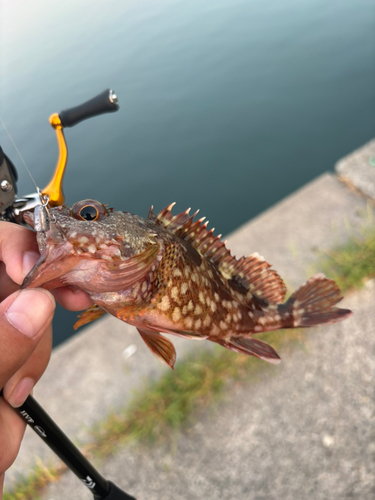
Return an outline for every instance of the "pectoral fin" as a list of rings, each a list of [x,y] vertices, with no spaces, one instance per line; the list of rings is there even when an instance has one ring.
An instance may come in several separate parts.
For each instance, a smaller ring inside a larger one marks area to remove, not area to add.
[[[75,330],[86,324],[87,324],[98,319],[104,314],[106,313],[106,311],[97,305],[95,304],[88,309],[78,316],[78,320],[76,322],[73,327]]]
[[[142,253],[126,260],[109,263],[104,261],[99,268],[94,280],[90,277],[90,282],[85,285],[84,289],[89,291],[102,292],[109,292],[127,288],[144,277],[149,271],[159,251],[159,245],[154,244]]]
[[[174,347],[172,343],[166,338],[159,333],[153,332],[148,330],[138,329],[137,329],[140,334],[142,338],[153,354],[161,360],[165,364],[173,369],[176,358],[176,352]]]

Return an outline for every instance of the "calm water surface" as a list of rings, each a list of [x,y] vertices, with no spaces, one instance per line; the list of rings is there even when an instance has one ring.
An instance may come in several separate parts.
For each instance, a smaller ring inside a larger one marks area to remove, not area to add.
[[[118,113],[99,117],[66,130],[69,152],[69,164],[64,187],[68,205],[83,198],[95,198],[116,208],[146,216],[151,203],[158,210],[175,200],[178,209],[199,208],[219,233],[228,233],[324,171],[331,170],[336,160],[375,136],[375,8],[372,0],[236,0],[173,0],[105,1],[3,0],[0,4],[0,114],[10,130],[38,184],[42,187],[48,182],[56,161],[57,149],[53,132],[48,123],[49,115],[80,103],[108,87],[114,88],[120,99],[121,108]],[[35,191],[4,132],[0,129],[0,143],[19,168],[19,194]],[[76,314],[59,311],[55,323],[55,345],[71,334]],[[255,241],[249,252],[257,251]]]

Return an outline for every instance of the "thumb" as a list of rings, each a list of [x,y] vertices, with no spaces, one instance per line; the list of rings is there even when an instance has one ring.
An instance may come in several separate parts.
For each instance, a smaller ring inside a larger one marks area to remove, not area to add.
[[[24,365],[37,347],[52,319],[55,308],[55,302],[53,297],[48,291],[41,289],[31,289],[29,290],[20,290],[7,297],[0,305],[0,388],[3,388],[8,380]],[[6,386],[4,389],[4,396],[9,396]]]

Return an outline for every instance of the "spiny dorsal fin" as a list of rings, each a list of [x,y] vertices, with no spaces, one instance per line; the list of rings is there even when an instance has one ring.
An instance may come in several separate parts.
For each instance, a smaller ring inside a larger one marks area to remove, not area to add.
[[[151,207],[148,218],[157,224],[165,227],[181,238],[188,242],[203,256],[209,259],[226,279],[231,287],[242,294],[245,302],[250,301],[253,295],[261,297],[269,301],[278,303],[283,302],[286,290],[284,283],[279,276],[263,258],[257,254],[253,254],[248,257],[243,257],[237,260],[226,247],[226,242],[220,240],[221,235],[215,237],[213,233],[215,229],[207,230],[208,221],[204,223],[205,217],[192,221],[199,211],[190,216],[190,209],[173,216],[172,209],[176,203],[172,203],[158,214],[156,216]]]

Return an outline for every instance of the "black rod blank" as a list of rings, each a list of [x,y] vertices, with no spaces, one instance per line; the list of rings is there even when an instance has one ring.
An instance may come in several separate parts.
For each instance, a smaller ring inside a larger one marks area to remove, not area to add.
[[[115,485],[104,478],[81,453],[34,398],[30,395],[22,406],[14,409],[25,421],[46,443],[59,457],[68,467],[90,490],[94,496],[94,500],[136,500],[135,498],[122,491]],[[2,397],[2,389],[0,395]]]

